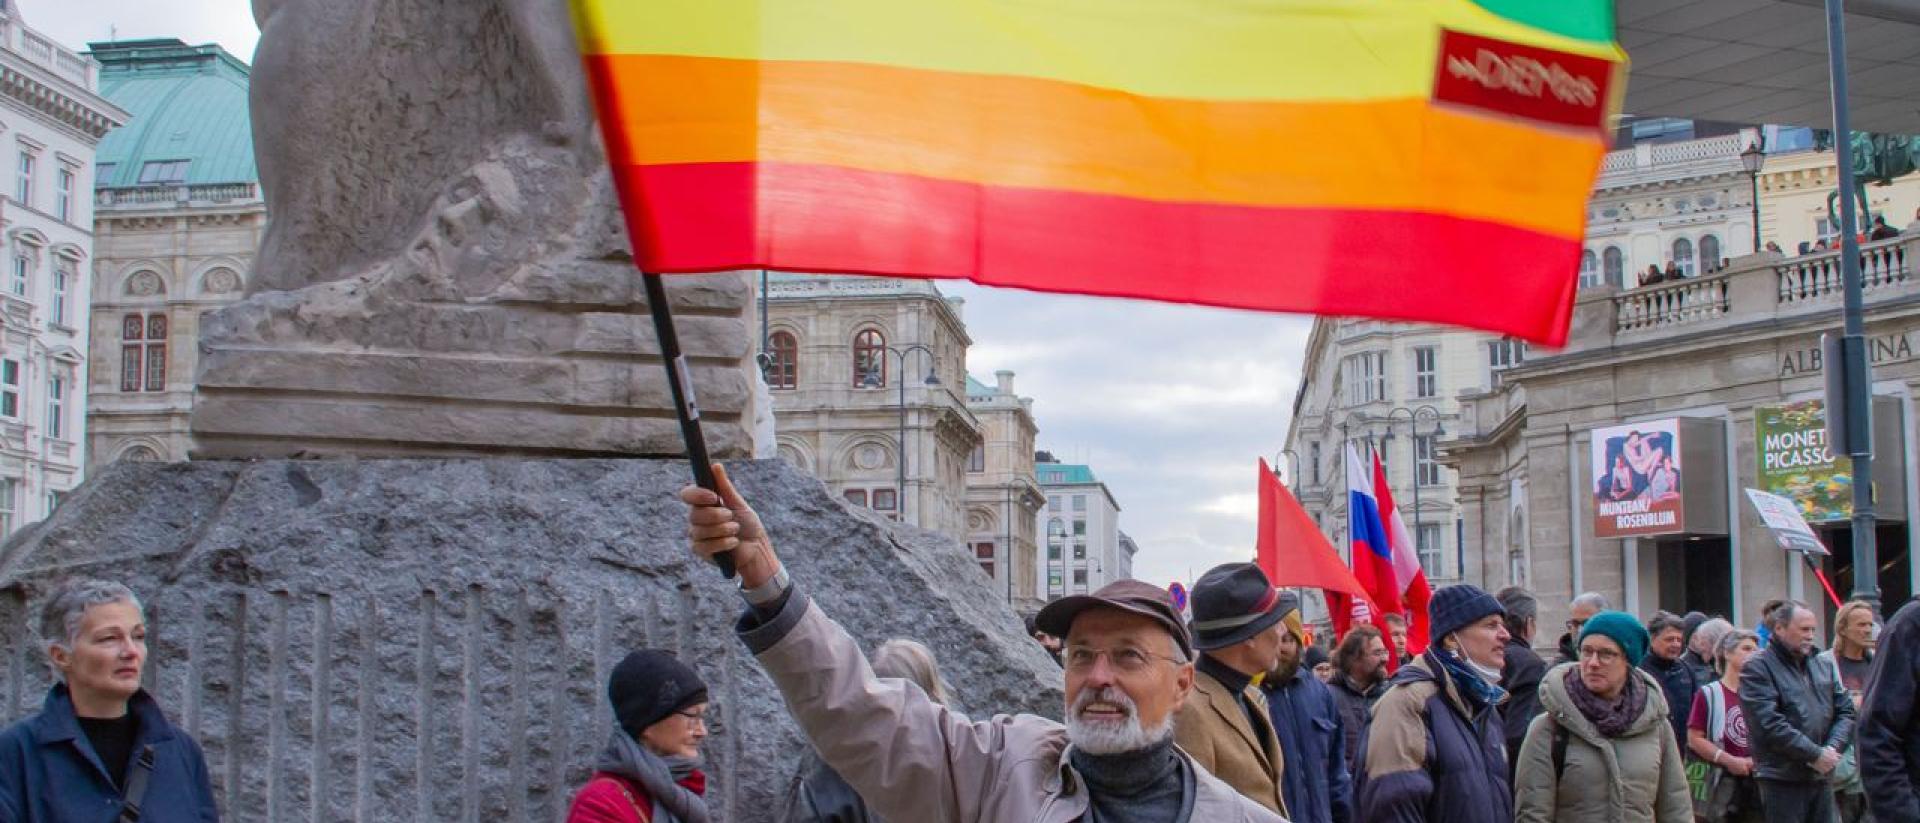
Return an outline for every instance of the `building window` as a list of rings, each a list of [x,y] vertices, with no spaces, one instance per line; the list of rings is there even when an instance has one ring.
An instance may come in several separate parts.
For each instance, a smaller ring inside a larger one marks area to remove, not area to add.
[[[996,545],[991,542],[974,543],[974,550],[977,561],[983,570],[990,578],[994,576],[995,571]]]
[[[1709,234],[1702,237],[1699,244],[1699,256],[1702,270],[1708,272],[1718,271],[1721,266],[1722,256],[1720,242],[1716,236]]]
[[[18,481],[13,478],[0,479],[0,537],[12,534],[15,519],[15,504],[18,486]]]
[[[68,305],[70,297],[70,288],[73,275],[66,262],[56,263],[53,275],[53,292],[48,323],[57,326],[66,326],[68,322]]]
[[[1495,371],[1522,364],[1526,358],[1527,348],[1527,343],[1513,338],[1502,338],[1504,339],[1489,342],[1489,364]]]
[[[1085,520],[1079,519],[1073,520],[1073,528],[1072,533],[1077,537],[1084,537],[1086,534],[1086,524]]]
[[[1073,547],[1073,559],[1078,560],[1086,560],[1086,547],[1083,541],[1075,540]]]
[[[1057,561],[1061,560],[1064,549],[1066,533],[1064,523],[1057,518],[1049,521],[1047,532],[1048,556],[1049,561]]]
[[[1824,241],[1831,245],[1838,245],[1840,233],[1838,224],[1824,217],[1816,219],[1816,235],[1817,241]]]
[[[117,162],[102,162],[96,164],[95,182],[95,189],[112,187],[112,177],[117,167]]]
[[[1607,284],[1616,287],[1624,286],[1624,275],[1625,265],[1624,254],[1619,247],[1609,246],[1602,252],[1602,266],[1604,279]]]
[[[1086,495],[1072,495],[1072,511],[1077,512],[1083,512],[1087,511],[1087,504],[1088,500]]]
[[[968,473],[983,473],[985,470],[985,449],[984,444],[974,446],[969,454],[967,466]]]
[[[1435,445],[1436,437],[1432,435],[1418,435],[1414,437],[1416,483],[1423,486],[1432,486],[1441,484],[1440,467],[1435,458]]]
[[[783,331],[773,333],[769,340],[769,360],[766,378],[771,389],[793,389],[797,387],[797,361],[798,349],[796,337],[788,332]]]
[[[22,252],[16,254],[13,263],[11,286],[12,293],[21,298],[27,298],[30,286],[30,277],[32,266],[32,258],[27,254]]]
[[[879,331],[870,329],[856,333],[853,345],[853,385],[857,388],[872,388],[885,387],[887,378],[885,339]]]
[[[55,439],[62,439],[65,433],[64,418],[66,383],[65,378],[57,375],[49,377],[47,412],[47,431],[49,436]]]
[[[150,315],[132,314],[123,316],[121,392],[159,392],[165,390],[167,377],[167,339],[168,323],[166,314],[155,313]]]
[[[13,359],[0,360],[0,416],[16,420],[20,418],[20,393],[22,372],[21,361]]]
[[[1453,577],[1445,567],[1444,551],[1441,524],[1418,524],[1416,537],[1417,553],[1424,573],[1431,579],[1447,579]]]
[[[1596,286],[1601,282],[1598,257],[1590,250],[1585,250],[1582,255],[1579,268],[1579,288],[1590,288]]]
[[[1050,495],[1047,499],[1047,510],[1050,512],[1056,512],[1060,511],[1061,505],[1061,498],[1057,495]]]
[[[1084,591],[1088,584],[1087,569],[1075,569],[1073,572],[1073,583]]]
[[[1347,357],[1342,363],[1341,374],[1345,399],[1348,405],[1357,405],[1384,400],[1387,396],[1386,384],[1385,352],[1365,352]]]
[[[144,162],[136,185],[155,186],[178,185],[186,181],[188,168],[190,164],[190,160],[159,160]]]
[[[1693,245],[1691,241],[1684,237],[1674,239],[1672,246],[1672,259],[1677,265],[1682,275],[1689,277],[1694,276],[1696,272],[1696,263]]]
[[[75,184],[75,174],[72,170],[62,168],[57,175],[57,182],[55,208],[55,216],[62,221],[72,221],[72,209],[73,191]]]
[[[1048,597],[1052,597],[1061,592],[1062,588],[1062,575],[1058,568],[1049,572],[1048,579]]]
[[[843,497],[847,502],[858,506],[865,507],[868,505],[868,498],[865,489],[848,489],[843,492]]]
[[[16,200],[23,205],[31,206],[37,157],[32,153],[24,149],[20,152],[16,182]]]
[[[1421,346],[1413,348],[1415,395],[1419,398],[1431,398],[1437,396],[1437,346]]]
[[[1316,487],[1322,483],[1321,467],[1322,457],[1321,444],[1317,441],[1311,443],[1309,449],[1310,459],[1309,464],[1311,481]]]
[[[898,498],[896,489],[877,489],[872,491],[872,508],[877,511],[895,513],[898,509]]]

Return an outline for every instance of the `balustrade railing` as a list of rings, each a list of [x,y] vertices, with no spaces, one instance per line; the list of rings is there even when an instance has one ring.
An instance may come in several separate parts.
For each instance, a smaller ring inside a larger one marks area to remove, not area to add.
[[[1615,296],[1615,332],[1634,332],[1698,322],[1722,316],[1729,312],[1729,273],[1715,274],[1632,290]]]
[[[1784,306],[1840,295],[1844,288],[1840,251],[1833,251],[1820,254],[1796,258],[1775,266],[1778,303]],[[1861,248],[1861,267],[1863,290],[1870,291],[1908,282],[1912,277],[1905,245],[1897,238],[1866,245]]]
[[[98,189],[95,193],[96,207],[169,205],[197,202],[224,203],[239,200],[258,199],[258,186],[253,183],[222,183],[185,186],[156,186]]]

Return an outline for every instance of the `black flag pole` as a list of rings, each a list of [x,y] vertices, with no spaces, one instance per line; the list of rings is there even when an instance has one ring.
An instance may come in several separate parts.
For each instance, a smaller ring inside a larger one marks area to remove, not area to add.
[[[642,272],[648,306],[653,319],[675,409],[696,485],[710,491],[717,491],[717,486],[699,418],[699,411],[693,391],[690,370],[679,345],[662,278],[656,273]],[[725,577],[734,578],[736,571],[731,551],[714,554],[713,559]]]

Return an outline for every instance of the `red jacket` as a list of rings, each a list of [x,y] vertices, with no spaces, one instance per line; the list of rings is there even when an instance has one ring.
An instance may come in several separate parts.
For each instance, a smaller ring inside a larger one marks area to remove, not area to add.
[[[596,772],[576,795],[567,818],[567,823],[651,823],[652,801],[648,794],[637,784],[625,778],[604,772]],[[704,795],[705,779],[703,772],[695,771],[678,784],[698,794]]]

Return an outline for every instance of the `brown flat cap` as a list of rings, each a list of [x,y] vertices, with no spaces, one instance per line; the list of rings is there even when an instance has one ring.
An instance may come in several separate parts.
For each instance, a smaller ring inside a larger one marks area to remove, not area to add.
[[[1035,617],[1035,625],[1039,630],[1064,640],[1075,618],[1085,610],[1101,608],[1115,609],[1146,617],[1162,625],[1190,660],[1193,655],[1192,642],[1185,625],[1167,592],[1162,588],[1136,580],[1127,579],[1110,583],[1091,594],[1064,597],[1047,604]]]

